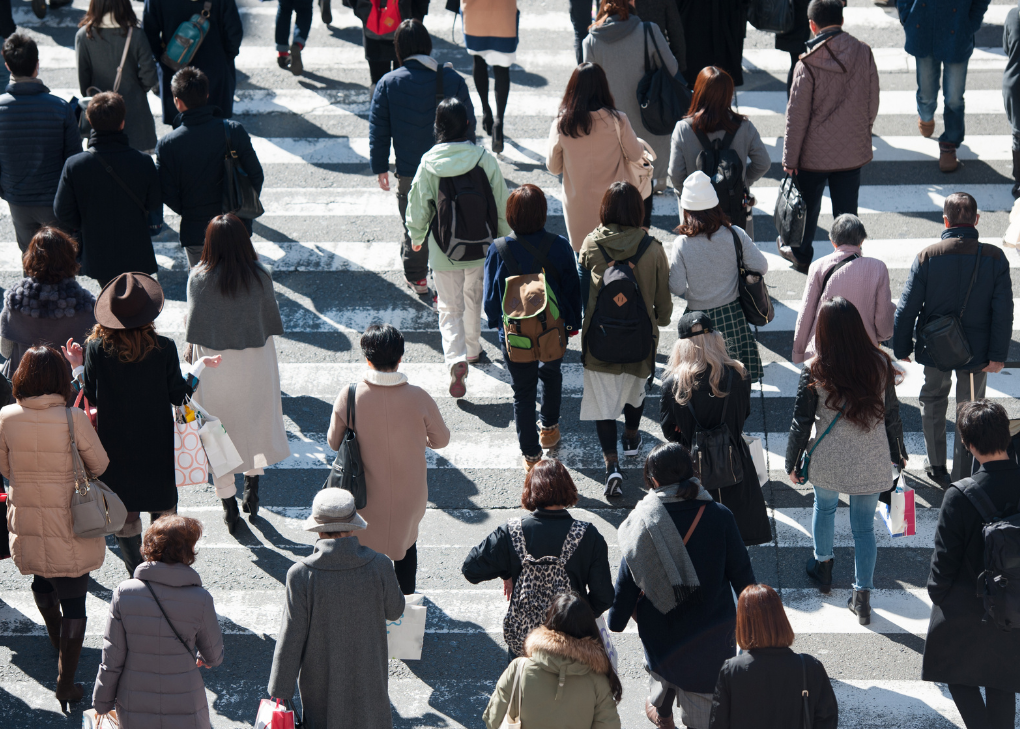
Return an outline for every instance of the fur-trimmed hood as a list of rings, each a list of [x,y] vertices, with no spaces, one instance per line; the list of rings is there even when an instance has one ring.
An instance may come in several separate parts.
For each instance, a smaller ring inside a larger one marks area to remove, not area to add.
[[[549,672],[581,675],[591,672],[607,674],[610,667],[610,662],[601,644],[592,637],[580,639],[540,626],[529,634],[525,642],[524,654]]]

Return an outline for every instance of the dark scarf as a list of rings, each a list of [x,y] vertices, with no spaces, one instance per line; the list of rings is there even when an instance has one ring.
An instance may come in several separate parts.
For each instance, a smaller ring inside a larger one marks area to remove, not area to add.
[[[947,228],[942,232],[941,237],[943,240],[952,238],[975,239],[979,238],[978,230],[973,225],[961,225]]]
[[[843,32],[842,28],[836,28],[823,32],[809,40],[805,44],[807,49],[810,50],[821,43],[830,38]]]

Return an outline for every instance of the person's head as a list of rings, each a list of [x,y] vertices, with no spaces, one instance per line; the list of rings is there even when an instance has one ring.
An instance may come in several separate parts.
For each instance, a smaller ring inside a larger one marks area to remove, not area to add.
[[[207,225],[204,244],[200,264],[207,272],[217,271],[219,292],[224,296],[235,297],[242,286],[247,294],[255,282],[262,288],[266,285],[262,278],[267,275],[258,262],[258,257],[244,223],[232,213],[215,216]]]
[[[89,123],[96,132],[115,132],[123,129],[125,123],[126,109],[124,99],[120,94],[113,92],[102,92],[93,96],[86,110],[86,115]]]
[[[351,532],[363,530],[368,526],[365,520],[357,513],[353,494],[345,489],[337,488],[325,488],[317,492],[312,502],[311,513],[304,523],[304,530],[318,533],[321,538],[336,538],[337,534],[344,536]]]
[[[506,205],[506,221],[516,235],[527,235],[539,232],[544,228],[547,217],[547,200],[542,190],[534,184],[526,183],[516,188],[509,194]]]
[[[162,515],[153,522],[144,534],[141,553],[147,562],[162,562],[166,564],[181,564],[189,566],[195,562],[197,556],[195,547],[203,532],[202,525],[199,520],[174,513]]]
[[[789,647],[794,643],[795,635],[787,616],[781,599],[774,589],[764,584],[752,584],[743,589],[738,599],[736,623],[736,642],[744,650],[767,648]]]
[[[569,472],[558,459],[543,459],[538,462],[526,476],[521,501],[523,508],[532,511],[540,508],[559,507],[570,508],[578,502],[578,492]]]
[[[965,192],[951,193],[944,202],[944,223],[947,228],[959,226],[976,226],[979,220],[978,208],[975,198]]]
[[[842,296],[822,302],[817,314],[815,333],[816,355],[809,366],[816,385],[827,391],[825,405],[832,410],[842,409],[847,421],[869,430],[885,416],[885,386],[890,379],[897,381],[899,377],[890,358],[872,342],[856,307]]]
[[[138,27],[138,20],[129,0],[91,0],[86,14],[79,23],[79,27],[86,27],[86,36],[90,39],[94,37],[94,31],[102,33],[100,25],[105,17],[112,13],[113,20],[120,28],[122,34],[126,35],[128,29]]]
[[[153,323],[165,303],[162,289],[157,281],[147,274],[134,272],[119,275],[105,286],[96,301],[95,310],[96,323],[86,341],[100,341],[105,351],[126,363],[139,362],[160,346]]]
[[[808,6],[807,13],[811,32],[816,35],[823,29],[835,26],[842,26],[844,9],[842,0],[811,0]]]
[[[682,444],[674,442],[665,442],[654,447],[647,457],[643,471],[644,486],[649,490],[677,484],[676,496],[687,500],[694,497],[698,494],[698,484],[690,480],[695,476],[693,463],[690,453]]]
[[[846,246],[861,246],[868,235],[862,222],[855,214],[842,214],[836,218],[831,227],[829,236],[833,247]]]
[[[626,227],[641,227],[644,219],[644,202],[637,188],[629,182],[623,181],[618,181],[611,184],[604,194],[601,203],[599,214],[600,223],[604,226],[615,225]]]
[[[402,64],[407,59],[415,55],[429,56],[432,51],[432,41],[430,35],[422,22],[417,19],[412,18],[401,21],[395,32],[393,41],[398,62]]]
[[[14,398],[19,401],[29,398],[53,394],[60,395],[66,402],[71,396],[71,369],[69,363],[58,350],[50,346],[37,346],[29,349],[25,352],[12,378],[12,389]]]
[[[2,53],[6,66],[12,75],[22,77],[33,77],[38,74],[39,66],[39,52],[36,42],[31,38],[20,32],[15,32],[6,38],[2,47]]]
[[[585,62],[576,67],[572,73],[567,85],[559,108],[557,127],[560,134],[577,139],[591,133],[593,113],[606,108],[611,114],[616,115],[615,102],[609,88],[608,80],[602,67],[595,63]]]
[[[715,66],[707,66],[701,70],[695,80],[693,95],[687,116],[692,129],[706,134],[718,131],[735,132],[746,117],[737,114],[730,108],[734,93],[734,82],[728,72]]]
[[[591,27],[601,26],[607,21],[610,16],[618,16],[619,21],[626,21],[634,10],[631,0],[602,0],[597,13],[596,20]]]
[[[683,221],[675,230],[678,234],[690,237],[702,235],[710,237],[722,227],[730,228],[731,224],[728,217],[720,206],[718,196],[708,175],[697,169],[684,180],[679,204],[683,213]]]
[[[742,364],[728,355],[722,334],[715,330],[709,317],[703,312],[687,312],[682,317],[679,326],[679,337],[672,350],[662,379],[672,377],[673,396],[679,405],[684,406],[690,401],[694,390],[700,378],[708,370],[708,383],[713,397],[723,397],[745,377],[747,371]],[[727,367],[735,369],[735,376],[728,391],[722,391],[722,377]]]
[[[957,424],[964,444],[976,458],[1005,454],[1011,440],[1009,418],[1004,408],[998,403],[985,399],[961,403],[957,409]]]
[[[76,242],[60,229],[45,225],[36,232],[22,258],[24,275],[44,284],[55,284],[77,275],[81,267],[76,259],[78,247]]]
[[[549,605],[543,625],[547,629],[587,643],[590,651],[599,656],[598,664],[609,680],[611,692],[615,701],[619,702],[622,697],[622,686],[605,651],[595,616],[588,602],[578,594],[572,592],[557,595]]]
[[[371,324],[361,336],[360,345],[364,356],[373,369],[386,372],[396,371],[404,353],[404,339],[401,332],[390,324]]]
[[[437,107],[434,129],[435,140],[437,144],[465,141],[469,130],[469,125],[467,109],[461,101],[453,96],[442,100]]]
[[[171,82],[171,89],[176,107],[180,112],[205,106],[208,101],[209,93],[209,80],[205,73],[193,66],[187,66],[174,73]]]

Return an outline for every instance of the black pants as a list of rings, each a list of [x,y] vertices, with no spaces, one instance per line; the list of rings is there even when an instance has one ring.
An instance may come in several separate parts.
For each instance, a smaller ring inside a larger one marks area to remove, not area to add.
[[[1015,705],[1016,697],[1014,693],[986,687],[984,701],[978,687],[967,686],[949,683],[948,688],[959,711],[968,729],[1013,729],[1015,718]]]
[[[793,251],[799,261],[807,265],[813,260],[813,243],[825,188],[828,184],[834,219],[840,215],[848,213],[856,215],[858,211],[858,201],[861,168],[836,172],[799,171],[796,177],[796,182],[807,207],[807,211],[804,235],[801,246]]]
[[[542,400],[540,414],[542,426],[549,428],[558,424],[561,405],[562,383],[562,359],[551,362],[534,362],[520,363],[510,362],[504,343],[502,349],[505,366],[511,377],[515,425],[522,455],[533,458],[541,456],[542,450],[539,440],[536,421],[536,406],[538,395],[538,384],[542,382]]]
[[[35,593],[46,594],[56,591],[60,600],[62,617],[69,619],[81,619],[86,618],[86,599],[89,574],[73,578],[62,577],[46,578],[34,574],[31,589]]]
[[[407,550],[404,557],[400,560],[394,561],[394,569],[401,592],[405,595],[409,595],[415,593],[416,583],[416,574],[418,561],[416,543],[411,545]]]
[[[396,61],[368,61],[371,84],[377,84],[383,75],[395,69],[398,65]]]
[[[615,455],[617,451],[617,420],[599,420],[595,421],[597,434],[603,453],[609,455]],[[639,406],[635,407],[628,404],[624,406],[623,412],[626,430],[636,431],[639,427],[644,407],[644,402]]]
[[[569,0],[569,10],[571,22],[574,30],[574,45],[576,60],[579,66],[583,60],[582,44],[584,39],[588,33],[588,28],[592,23],[592,0]]]

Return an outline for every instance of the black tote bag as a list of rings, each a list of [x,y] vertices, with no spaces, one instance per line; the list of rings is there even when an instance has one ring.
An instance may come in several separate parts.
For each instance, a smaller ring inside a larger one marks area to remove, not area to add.
[[[353,493],[356,509],[363,509],[367,503],[366,480],[355,429],[355,395],[357,386],[356,382],[350,384],[348,388],[346,429],[329,474],[322,488],[341,488]]]
[[[223,124],[225,133],[227,150],[224,160],[224,178],[223,207],[224,213],[231,213],[242,219],[254,219],[264,214],[264,209],[259,199],[259,195],[245,170],[232,146],[229,126],[225,120]]]

